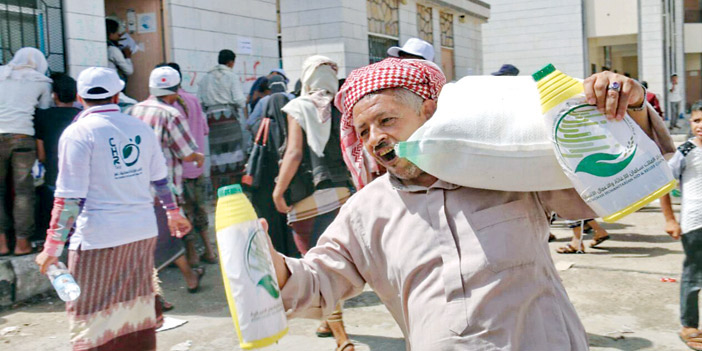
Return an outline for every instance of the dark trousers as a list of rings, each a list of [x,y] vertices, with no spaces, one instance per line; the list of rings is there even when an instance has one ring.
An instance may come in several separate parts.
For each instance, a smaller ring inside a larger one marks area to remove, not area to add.
[[[702,227],[682,235],[681,239],[685,256],[683,267],[680,295],[680,302],[681,324],[686,327],[693,327],[697,329],[699,322],[698,295],[702,287]]]

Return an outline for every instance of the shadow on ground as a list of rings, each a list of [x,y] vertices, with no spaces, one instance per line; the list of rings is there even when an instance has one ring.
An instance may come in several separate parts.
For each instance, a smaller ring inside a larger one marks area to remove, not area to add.
[[[380,305],[384,304],[381,301],[373,291],[365,291],[357,296],[345,301],[344,304],[344,308],[368,307],[373,306]]]
[[[368,345],[370,350],[387,351],[402,351],[406,350],[404,338],[398,338],[386,337],[370,335],[363,335],[349,334],[349,337],[353,340]]]
[[[589,248],[589,253],[596,255],[615,255],[621,257],[636,258],[655,257],[672,254],[679,254],[683,252],[680,250],[671,250],[666,248],[656,247],[608,247],[604,244],[596,248]]]
[[[627,351],[633,351],[640,350],[652,347],[653,343],[649,340],[644,338],[626,336],[621,339],[617,339],[610,337],[588,333],[589,347],[603,347]]]

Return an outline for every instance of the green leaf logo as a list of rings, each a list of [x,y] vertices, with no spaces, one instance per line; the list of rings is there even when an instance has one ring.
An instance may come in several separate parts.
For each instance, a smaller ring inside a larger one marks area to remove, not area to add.
[[[622,156],[622,154],[617,154],[597,153],[586,156],[579,162],[575,170],[575,173],[581,172],[600,177],[609,177],[618,173],[628,166],[634,157],[636,150],[635,148],[632,153],[625,159],[619,162],[613,163],[606,162],[615,160]]]
[[[261,278],[257,285],[262,286],[272,297],[276,299],[280,296],[279,291],[278,291],[276,282],[270,274],[268,274]]]

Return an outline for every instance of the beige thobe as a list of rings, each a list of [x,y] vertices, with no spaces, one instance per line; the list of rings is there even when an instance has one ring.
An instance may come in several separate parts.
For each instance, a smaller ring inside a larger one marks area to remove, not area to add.
[[[408,350],[588,350],[588,345],[585,331],[553,265],[547,242],[549,231],[547,213],[554,211],[565,218],[576,219],[597,217],[573,190],[538,192],[506,192],[460,187],[440,180],[429,187],[405,186],[388,174],[377,179],[350,198],[314,248],[302,260],[286,258],[286,264],[292,274],[282,290],[283,301],[289,316],[319,317],[330,313],[338,301],[360,294],[366,282],[375,291],[399,325],[406,339]],[[662,130],[654,125],[654,140],[662,140],[664,154],[670,149],[664,124]]]

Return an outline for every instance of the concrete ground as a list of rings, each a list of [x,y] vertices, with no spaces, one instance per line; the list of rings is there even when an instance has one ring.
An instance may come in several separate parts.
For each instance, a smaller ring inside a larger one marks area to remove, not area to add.
[[[592,350],[686,350],[685,346],[677,339],[678,321],[678,295],[679,283],[664,283],[659,280],[664,277],[679,278],[683,256],[680,243],[669,238],[662,230],[662,215],[655,204],[612,224],[603,224],[613,238],[597,249],[587,249],[584,255],[561,255],[554,253],[553,258],[559,268],[571,267],[560,272],[570,296],[586,327]],[[217,265],[208,265],[201,292],[194,295],[187,293],[183,280],[176,269],[168,268],[161,276],[167,296],[177,307],[166,315],[187,321],[184,326],[158,334],[158,350],[238,350],[235,333],[225,300],[220,273]],[[69,350],[68,336],[62,302],[53,297],[46,297],[0,313],[0,350]],[[348,331],[357,343],[357,350],[404,350],[404,342],[400,331],[393,319],[371,291],[367,291],[348,302],[344,315]],[[317,320],[291,320],[289,334],[270,350],[334,350],[334,339],[321,339],[314,336]],[[559,239],[550,246],[553,250],[567,242],[571,233],[561,222],[555,222],[553,232]],[[591,236],[586,236],[587,245]]]

